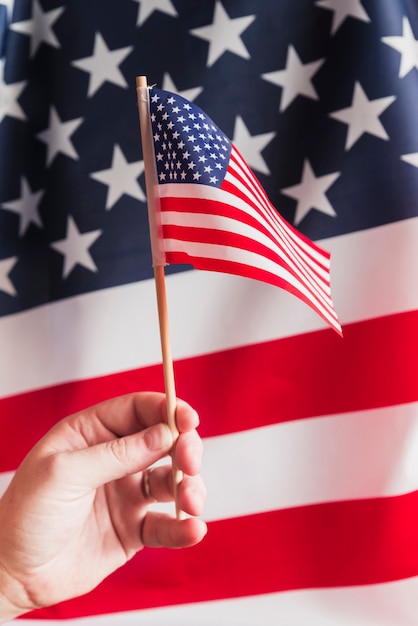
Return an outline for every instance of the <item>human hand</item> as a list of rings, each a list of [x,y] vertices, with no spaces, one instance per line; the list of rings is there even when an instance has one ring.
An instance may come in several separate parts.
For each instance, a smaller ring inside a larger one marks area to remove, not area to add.
[[[201,515],[205,498],[205,488],[199,476],[202,444],[196,430],[198,419],[196,412],[183,401],[177,401],[176,418],[179,435],[173,450],[173,437],[167,425],[165,395],[156,393],[138,393],[111,400],[73,415],[58,423],[41,439],[24,460],[0,502],[0,620],[10,619],[35,608],[53,604],[88,592],[145,546],[179,548],[191,546],[201,541],[206,533],[206,524],[194,516],[181,520],[149,509],[150,501],[173,501],[171,466],[157,467],[147,476],[147,470],[154,462],[172,452],[175,464],[185,474],[178,491],[179,507],[191,516]],[[148,479],[152,499],[146,494],[145,483]]]

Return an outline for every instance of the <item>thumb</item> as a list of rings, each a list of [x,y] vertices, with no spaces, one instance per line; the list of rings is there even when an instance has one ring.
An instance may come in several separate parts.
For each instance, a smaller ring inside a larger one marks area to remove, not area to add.
[[[98,444],[79,450],[63,453],[67,461],[63,464],[70,472],[70,476],[66,475],[72,484],[93,489],[111,481],[116,480],[145,469],[156,461],[169,453],[173,443],[173,436],[168,426],[162,422],[137,433]]]

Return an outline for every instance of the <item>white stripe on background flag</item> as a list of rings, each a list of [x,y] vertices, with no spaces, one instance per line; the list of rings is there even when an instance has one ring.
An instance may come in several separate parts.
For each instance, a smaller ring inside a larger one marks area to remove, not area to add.
[[[418,402],[404,405],[283,423],[204,440],[205,451],[203,475],[208,488],[208,501],[204,519],[214,520],[325,502],[399,495],[418,489]]]
[[[264,626],[382,626],[416,626],[418,611],[418,576],[410,579],[383,584],[360,587],[306,590],[300,590],[218,601],[168,607],[85,618],[64,620],[66,626],[213,626],[215,624],[233,626],[253,626],[257,624]],[[36,621],[23,619],[18,622],[20,626],[63,626],[63,620],[40,620]]]
[[[4,492],[9,484],[14,474],[14,472],[2,472],[4,473],[0,473],[0,498]]]
[[[7,355],[0,381],[0,397],[68,381],[104,375],[159,363],[161,359],[153,280],[137,283],[80,296],[0,319],[0,343],[3,355]],[[284,291],[252,280],[210,272],[193,271],[167,276],[167,287],[173,356],[178,359],[299,334],[325,328],[325,324],[303,303]],[[373,229],[325,240],[322,244],[332,253],[332,285],[334,302],[342,324],[418,309],[418,245],[418,219],[414,218]],[[51,363],[52,348],[59,337],[60,361]],[[242,316],[242,310],[251,310],[254,300],[263,304],[257,307],[256,316]],[[211,328],[211,333],[202,332],[202,328]],[[221,299],[223,306],[212,306]]]
[[[209,493],[204,514],[205,520],[212,521],[301,506],[331,502],[393,496],[411,493],[418,489],[418,402],[403,405],[283,423],[217,437],[204,438],[204,466],[202,472]],[[154,510],[172,512],[172,504],[153,505]]]
[[[208,489],[208,499],[203,518],[211,521],[324,502],[402,495],[418,489],[418,402],[398,406],[283,423],[217,437],[205,438],[204,443],[204,467],[202,473]],[[0,492],[8,485],[12,472],[0,474]],[[173,512],[171,503],[167,505],[154,505],[155,509]]]

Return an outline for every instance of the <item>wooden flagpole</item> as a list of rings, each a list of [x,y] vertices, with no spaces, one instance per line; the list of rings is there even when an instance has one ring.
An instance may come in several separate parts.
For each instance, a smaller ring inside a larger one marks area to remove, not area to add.
[[[137,76],[136,83],[138,98],[141,134],[145,173],[147,199],[154,273],[158,312],[163,369],[167,408],[168,424],[175,440],[179,437],[176,422],[176,396],[174,372],[170,339],[164,267],[165,262],[164,255],[161,251],[158,236],[158,228],[156,198],[155,190],[158,184],[154,154],[150,119],[147,80],[145,76]],[[178,487],[183,477],[182,473],[172,460],[172,473],[176,514],[177,519],[181,519],[183,515],[178,503]],[[146,98],[142,97],[145,92]]]

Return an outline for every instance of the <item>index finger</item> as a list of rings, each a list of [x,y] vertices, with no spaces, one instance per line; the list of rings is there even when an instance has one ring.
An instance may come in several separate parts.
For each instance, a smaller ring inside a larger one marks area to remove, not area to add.
[[[98,430],[106,430],[107,437],[103,432],[105,440],[111,432],[116,437],[129,435],[161,422],[167,423],[167,417],[166,398],[165,394],[156,392],[137,392],[112,399],[92,407],[68,418],[72,426],[82,426],[84,436],[88,439],[92,438],[97,441]],[[180,433],[191,431],[199,425],[199,419],[197,413],[191,406],[178,398],[176,405],[176,417],[177,427]],[[88,423],[93,430],[90,437],[86,432],[87,428]]]

